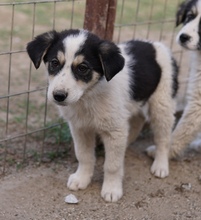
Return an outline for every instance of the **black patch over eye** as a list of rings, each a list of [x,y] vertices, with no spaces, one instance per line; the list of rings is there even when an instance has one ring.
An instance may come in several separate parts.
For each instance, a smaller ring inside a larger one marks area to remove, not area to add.
[[[76,66],[72,66],[72,70],[75,78],[77,79],[75,80],[80,80],[86,83],[90,81],[92,78],[92,68],[86,63],[84,62]]]
[[[196,16],[195,14],[191,13],[186,15],[185,23],[187,23],[193,20]]]
[[[49,63],[49,69],[48,67],[49,71],[50,74],[55,74],[61,69],[61,65],[58,59],[57,58],[53,58]]]
[[[78,65],[77,68],[76,67],[78,73],[81,74],[87,74],[90,69],[89,68],[87,64],[83,63],[82,63]]]
[[[50,68],[53,69],[57,68],[60,64],[58,60],[58,59],[55,58],[51,60],[50,63]]]

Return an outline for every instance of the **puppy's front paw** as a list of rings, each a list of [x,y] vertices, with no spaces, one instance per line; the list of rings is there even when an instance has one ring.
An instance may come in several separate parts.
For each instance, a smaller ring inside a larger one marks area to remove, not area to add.
[[[166,159],[155,159],[151,167],[151,173],[155,175],[156,177],[163,178],[167,177],[169,174],[169,169],[168,160]]]
[[[122,184],[116,184],[118,183],[111,184],[113,183],[106,184],[104,183],[102,188],[101,195],[104,200],[108,202],[116,202],[122,197],[123,193]]]
[[[91,178],[86,175],[84,175],[78,174],[77,172],[75,173],[70,175],[70,176],[67,183],[67,187],[71,190],[77,191],[75,190],[83,189],[87,188],[87,187],[91,181]]]
[[[152,145],[148,147],[145,151],[149,157],[154,158],[155,158],[156,148],[156,146],[154,145]]]

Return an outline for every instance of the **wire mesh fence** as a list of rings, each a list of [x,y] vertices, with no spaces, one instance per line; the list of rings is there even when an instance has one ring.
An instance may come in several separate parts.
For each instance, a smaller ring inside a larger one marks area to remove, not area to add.
[[[19,168],[31,161],[49,161],[58,156],[66,156],[70,148],[70,137],[68,126],[59,117],[55,107],[48,102],[46,96],[47,85],[44,65],[37,72],[33,67],[25,51],[26,45],[32,38],[38,34],[53,29],[60,30],[72,28],[82,28],[84,22],[85,4],[85,0],[47,0],[35,1],[5,0],[0,2],[0,30],[1,34],[0,41],[0,62],[1,66],[0,83],[0,159],[1,173],[8,172],[12,166]],[[134,38],[139,38],[162,41],[171,48],[180,65],[185,67],[181,69],[180,79],[181,85],[179,98],[179,103],[183,104],[183,99],[185,92],[188,69],[186,56],[175,42],[175,13],[179,1],[171,0],[117,0],[116,18],[114,34],[114,41],[119,42]]]
[[[12,2],[6,1],[0,4],[1,20],[5,21],[1,24],[0,61],[1,59],[0,93],[0,156],[0,161],[3,173],[11,165],[16,164],[19,168],[27,161],[31,160],[37,161],[46,160],[54,157],[56,154],[67,151],[67,144],[70,138],[67,126],[54,113],[55,109],[47,103],[46,92],[47,86],[44,67],[37,71],[34,70],[28,58],[25,50],[27,42],[31,40],[34,36],[42,32],[52,29],[58,29],[60,30],[75,27],[80,29],[83,25],[83,21],[85,1],[78,1],[47,0],[45,1],[28,1],[24,2],[18,1]]]

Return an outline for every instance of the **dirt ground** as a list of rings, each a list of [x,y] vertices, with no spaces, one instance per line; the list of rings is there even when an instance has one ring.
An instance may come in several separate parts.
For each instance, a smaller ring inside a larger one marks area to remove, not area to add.
[[[164,179],[158,179],[151,175],[149,171],[152,161],[143,151],[152,142],[151,138],[139,138],[136,143],[128,148],[125,161],[124,194],[123,198],[116,203],[107,203],[101,198],[100,193],[103,176],[102,166],[104,161],[103,155],[98,157],[97,164],[92,182],[86,190],[74,192],[68,190],[66,186],[67,177],[76,169],[77,163],[70,158],[56,162],[48,163],[38,166],[29,166],[21,171],[16,173],[16,172],[0,179],[0,220],[11,220],[15,219],[24,220],[94,220],[175,220],[185,220],[187,219],[200,220],[201,216],[201,152],[188,151],[181,159],[170,162],[170,176]],[[80,202],[77,204],[69,204],[65,203],[64,198],[71,193],[75,195]]]

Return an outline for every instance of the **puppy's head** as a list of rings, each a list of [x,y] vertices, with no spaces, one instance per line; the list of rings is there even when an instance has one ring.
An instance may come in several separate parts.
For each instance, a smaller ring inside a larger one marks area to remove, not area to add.
[[[52,31],[44,33],[34,38],[35,39],[27,44],[27,51],[35,67],[38,69],[43,59],[46,66],[49,78],[48,95],[49,99],[59,105],[66,105],[77,102],[81,97],[95,86],[100,80],[104,80],[105,77],[108,82],[124,67],[124,59],[121,54],[118,47],[113,43],[99,39],[96,35],[84,30],[66,30],[61,32]]]
[[[183,26],[176,38],[177,42],[182,46],[187,49],[192,50],[200,50],[201,48],[201,0],[187,0],[180,4],[180,5],[177,12],[176,19],[176,26],[183,24]]]

